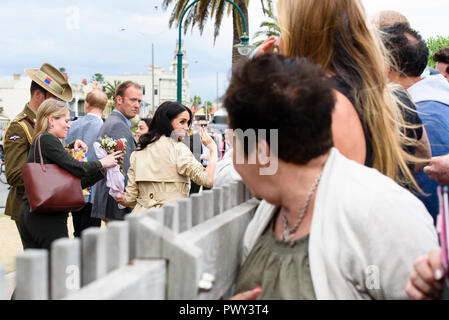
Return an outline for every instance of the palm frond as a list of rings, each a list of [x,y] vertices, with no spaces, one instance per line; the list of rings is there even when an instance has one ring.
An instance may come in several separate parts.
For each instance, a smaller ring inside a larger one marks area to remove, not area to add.
[[[225,9],[227,1],[221,1],[217,4],[219,5],[216,7],[215,23],[214,32],[214,45],[216,40],[216,39],[218,36],[224,14]]]

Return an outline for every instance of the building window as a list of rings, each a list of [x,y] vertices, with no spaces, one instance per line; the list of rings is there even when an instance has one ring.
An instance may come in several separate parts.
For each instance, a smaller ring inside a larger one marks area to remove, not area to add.
[[[142,94],[145,95],[145,85],[140,86],[142,87]]]
[[[183,73],[182,77],[184,80],[185,76],[185,68],[183,68]]]
[[[84,116],[84,109],[85,101],[83,100],[78,100],[78,106],[77,111],[78,109],[78,116],[77,114],[78,118],[80,116]]]

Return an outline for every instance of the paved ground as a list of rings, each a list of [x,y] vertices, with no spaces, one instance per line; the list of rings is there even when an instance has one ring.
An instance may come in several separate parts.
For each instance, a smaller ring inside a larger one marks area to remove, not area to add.
[[[18,232],[15,223],[9,217],[5,216],[0,219],[0,244],[1,242],[0,251],[0,265],[3,265],[5,268],[7,273],[11,272],[15,270],[15,256],[22,251],[22,246]]]
[[[6,269],[7,274],[15,269],[14,257],[22,250],[20,238],[16,227],[14,222],[7,216],[3,215],[7,196],[8,192],[8,185],[0,183],[0,249],[0,265],[3,265]]]

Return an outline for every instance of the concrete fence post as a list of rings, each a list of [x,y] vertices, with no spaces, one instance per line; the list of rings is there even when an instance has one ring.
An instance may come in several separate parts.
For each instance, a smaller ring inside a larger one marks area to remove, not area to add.
[[[195,226],[199,224],[204,221],[204,199],[202,194],[193,194],[191,195],[192,203],[192,226]]]
[[[128,221],[116,221],[108,223],[107,228],[107,236],[106,234],[107,242],[107,273],[126,265],[129,261],[129,225]]]
[[[239,204],[237,204],[238,190],[238,183],[236,182],[231,182],[230,185],[231,188],[230,189],[231,207],[232,208],[233,208]]]
[[[245,185],[245,201],[247,201],[251,199],[252,197],[250,189]]]
[[[206,220],[211,219],[214,215],[214,192],[211,190],[205,190],[203,191],[204,215],[204,220]]]
[[[128,253],[129,255],[129,259],[127,260],[131,261],[135,259],[136,257],[137,235],[137,226],[139,222],[139,220],[143,218],[146,215],[140,214],[129,214],[125,216],[125,221],[129,222],[128,223],[128,227],[129,231],[128,233],[129,239],[128,241],[129,245],[129,249]]]
[[[98,228],[92,227],[82,231],[82,287],[104,276],[107,270],[107,259],[106,230]]]
[[[237,181],[237,205],[239,205],[245,202],[246,200],[246,187],[243,181]]]
[[[164,209],[161,207],[157,208],[152,208],[148,210],[145,214],[147,216],[157,221],[162,224],[164,224],[165,219],[164,214]]]
[[[183,232],[191,228],[192,226],[192,200],[189,198],[182,198],[177,201],[179,208],[179,232]]]
[[[177,202],[170,202],[172,203],[167,203],[162,207],[164,212],[164,225],[173,231],[177,233],[179,232],[179,206]]]
[[[51,299],[56,300],[61,299],[80,289],[81,283],[81,244],[80,239],[76,238],[74,239],[62,238],[53,242],[51,246]]]
[[[214,194],[214,216],[215,216],[223,212],[223,188],[219,187],[217,188],[213,188],[212,190]]]
[[[16,281],[15,300],[48,300],[49,296],[49,279],[48,272],[49,274],[48,261],[48,251],[43,249],[28,249],[16,256]]]
[[[231,202],[231,186],[229,185],[224,185],[223,188],[223,212],[227,211],[228,210],[232,207]]]

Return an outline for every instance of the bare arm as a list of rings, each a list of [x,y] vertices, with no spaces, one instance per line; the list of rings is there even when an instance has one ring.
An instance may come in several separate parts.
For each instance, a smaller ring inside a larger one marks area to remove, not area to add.
[[[200,137],[203,144],[208,148],[210,152],[208,164],[206,168],[205,169],[208,174],[209,179],[209,183],[212,187],[213,186],[215,171],[218,159],[217,147],[216,144],[212,138],[207,134],[206,129],[202,127],[200,130]]]
[[[365,137],[362,125],[354,106],[352,104],[343,94],[335,90],[336,96],[336,102],[334,110],[332,114],[332,130],[334,145],[344,156],[359,163],[364,164],[366,157],[366,146]]]

